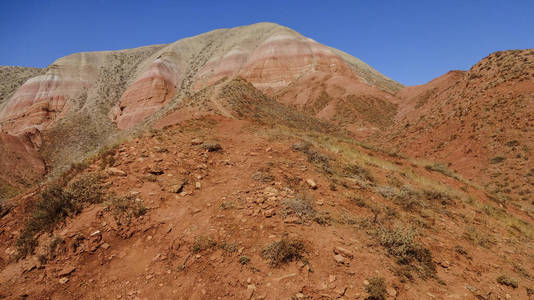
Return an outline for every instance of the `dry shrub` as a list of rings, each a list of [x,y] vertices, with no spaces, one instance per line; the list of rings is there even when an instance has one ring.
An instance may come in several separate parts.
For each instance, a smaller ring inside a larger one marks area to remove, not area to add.
[[[377,231],[377,236],[380,243],[390,254],[394,256],[399,264],[410,266],[424,279],[432,277],[436,274],[435,264],[434,264],[430,250],[420,245],[416,240],[417,235],[415,230],[408,228],[397,228],[393,229],[387,228],[382,228]]]
[[[354,177],[358,177],[365,180],[369,182],[374,182],[375,180],[371,173],[368,169],[362,167],[354,164],[351,164],[344,167],[344,172],[345,176]]]
[[[144,205],[143,200],[139,199],[132,196],[124,196],[120,197],[113,195],[108,205],[116,221],[120,225],[129,225],[132,219],[133,218],[137,218],[143,215],[147,212],[147,208]]]
[[[303,259],[303,255],[306,250],[304,242],[298,239],[293,239],[283,238],[279,241],[276,241],[268,245],[263,249],[261,254],[263,258],[268,259],[271,265],[275,267],[279,266],[282,264],[290,262],[290,261]]]
[[[326,225],[330,224],[331,218],[327,214],[323,214],[318,212],[314,209],[312,204],[313,200],[310,195],[304,194],[299,194],[294,198],[289,198],[282,200],[282,204],[284,207],[281,212],[281,215],[284,217],[291,215],[297,216],[302,222],[313,221],[321,225]]]
[[[306,142],[298,143],[292,145],[292,149],[299,151],[305,154],[307,158],[308,162],[312,163],[317,166],[321,169],[328,174],[332,174],[333,172],[330,162],[331,158],[315,150],[311,149],[312,145]]]
[[[501,275],[496,279],[499,284],[512,287],[513,288],[517,288],[518,286],[518,281],[514,278],[507,275]]]
[[[193,253],[197,253],[213,248],[217,246],[217,242],[206,236],[200,236],[196,238],[191,250]]]
[[[222,146],[220,144],[216,143],[206,143],[201,146],[201,147],[209,152],[217,152],[222,151]]]
[[[29,254],[33,254],[35,248],[38,244],[36,239],[36,235],[41,232],[51,230],[59,223],[69,216],[79,214],[85,205],[103,202],[103,194],[102,187],[99,182],[100,178],[98,174],[86,174],[71,182],[64,186],[58,184],[54,184],[45,189],[41,194],[41,198],[35,205],[31,212],[29,217],[25,220],[24,227],[21,234],[15,242],[18,251],[17,258],[22,258]]]
[[[368,300],[385,300],[387,296],[387,289],[385,281],[385,279],[381,277],[375,277],[368,279],[369,284],[365,287],[366,291],[369,295],[364,299]]]

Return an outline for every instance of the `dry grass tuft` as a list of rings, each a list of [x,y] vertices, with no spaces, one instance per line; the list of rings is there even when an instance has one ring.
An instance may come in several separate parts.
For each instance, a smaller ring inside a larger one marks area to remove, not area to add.
[[[262,257],[269,260],[272,266],[276,267],[294,260],[298,260],[303,259],[303,255],[306,249],[304,242],[298,239],[293,239],[283,238],[279,241],[274,242],[264,247],[261,253]]]
[[[369,295],[364,299],[369,300],[384,300],[387,298],[388,292],[387,294],[387,289],[385,281],[385,279],[381,277],[375,277],[368,279],[369,284],[364,288]]]
[[[130,196],[121,196],[121,197],[113,195],[108,203],[108,207],[111,211],[116,221],[119,225],[129,225],[133,218],[137,218],[145,214],[148,210],[141,199]]]
[[[514,278],[506,275],[500,275],[496,280],[499,284],[507,286],[514,288],[516,288],[518,287],[518,283],[517,279]]]
[[[393,229],[387,228],[380,228],[377,232],[377,236],[380,244],[392,255],[396,258],[397,262],[402,265],[411,266],[419,275],[423,279],[429,278],[435,276],[436,271],[430,250],[420,245],[416,240],[417,235],[415,230],[408,228],[397,228]]]
[[[192,253],[197,253],[213,248],[217,246],[217,242],[206,236],[200,236],[198,237],[197,237],[191,249]]]

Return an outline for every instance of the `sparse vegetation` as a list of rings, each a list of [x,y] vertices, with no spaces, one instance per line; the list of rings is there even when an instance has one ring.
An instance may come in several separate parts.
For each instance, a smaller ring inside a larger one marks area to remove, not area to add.
[[[198,253],[213,248],[217,246],[217,242],[206,236],[200,236],[198,237],[197,237],[191,249],[192,253]]]
[[[381,186],[376,188],[376,191],[385,198],[400,206],[404,210],[410,212],[418,212],[421,208],[425,207],[425,203],[420,199],[421,197],[419,193],[407,187],[403,187],[399,188],[388,186]]]
[[[6,101],[11,97],[18,87],[22,85],[26,80],[32,77],[42,74],[45,70],[40,68],[36,68],[13,66],[0,66],[0,82],[3,82],[0,86],[0,105]]]
[[[113,147],[104,147],[97,153],[96,157],[99,162],[100,167],[103,169],[107,167],[112,167],[115,163],[115,159],[116,149]]]
[[[230,243],[225,241],[225,242],[220,243],[219,246],[222,249],[227,253],[234,253],[238,251],[238,245],[235,243]]]
[[[458,245],[454,247],[454,250],[457,254],[462,255],[470,259],[470,257],[468,253],[461,245]]]
[[[275,177],[270,173],[270,169],[268,168],[260,168],[252,177],[253,179],[258,181],[267,183],[275,180]]]
[[[355,164],[350,164],[344,167],[344,172],[346,176],[353,177],[355,176],[360,178],[369,182],[374,182],[375,180],[371,174],[371,172],[367,169]]]
[[[365,200],[360,197],[354,195],[350,195],[349,198],[349,200],[357,206],[360,207],[367,207],[368,205],[368,204]]]
[[[331,158],[313,149],[311,143],[305,142],[301,142],[292,145],[292,149],[299,151],[305,154],[307,158],[308,162],[312,163],[317,166],[321,169],[328,174],[332,174],[333,172],[330,162]]]
[[[6,200],[17,195],[20,191],[19,189],[13,186],[1,179],[0,180],[0,216],[1,218],[3,212],[7,213],[7,211],[3,210],[2,209],[2,205],[6,203],[5,200]],[[4,208],[6,207],[8,206],[4,206]]]
[[[364,299],[369,300],[385,300],[387,297],[387,287],[385,281],[385,279],[381,277],[374,277],[367,280],[369,284],[365,287],[365,289],[368,294],[368,296]]]
[[[502,162],[506,159],[504,157],[500,156],[496,156],[494,157],[490,160],[491,165],[492,164],[497,164]]]
[[[142,200],[133,196],[121,196],[111,195],[111,199],[108,203],[108,206],[112,213],[116,221],[120,225],[129,225],[132,219],[139,217],[145,214],[147,210]]]
[[[437,164],[433,164],[425,165],[425,169],[429,171],[439,172],[440,173],[449,177],[453,178],[462,182],[464,182],[464,181],[460,176],[443,164],[439,163],[435,163]]]
[[[510,140],[512,141],[508,141],[505,145],[509,147],[515,147],[520,145],[520,142],[516,140]]]
[[[283,238],[280,240],[272,243],[263,248],[261,254],[263,258],[268,259],[273,267],[277,267],[285,263],[295,260],[299,260],[303,259],[304,252],[307,251],[303,241],[298,239]]]
[[[245,265],[249,263],[250,262],[250,258],[246,256],[244,256],[244,255],[239,258],[239,263],[243,265]]]
[[[416,237],[416,231],[409,228],[397,228],[393,229],[385,228],[380,228],[377,233],[377,236],[380,243],[390,254],[394,256],[399,264],[403,265],[412,266],[423,279],[435,276],[436,271],[430,250],[421,246],[415,239]]]
[[[423,197],[427,200],[431,201],[436,202],[442,205],[447,205],[452,204],[452,196],[446,193],[433,190],[423,190]]]
[[[514,289],[518,287],[518,281],[514,278],[507,275],[500,275],[496,280],[499,284],[507,286],[514,288]]]
[[[476,245],[481,246],[485,248],[489,248],[491,247],[493,243],[491,239],[485,234],[480,233],[477,229],[469,225],[464,233],[464,237],[471,242]]]
[[[103,201],[103,193],[102,188],[99,184],[99,176],[94,174],[83,175],[65,186],[60,185],[56,183],[46,188],[41,194],[40,199],[35,205],[30,215],[26,220],[21,234],[15,242],[18,251],[17,258],[21,258],[33,252],[38,243],[36,239],[36,235],[42,232],[52,230],[56,225],[67,217],[79,213],[85,205],[89,204],[98,203]]]
[[[223,201],[220,205],[220,208],[224,210],[232,209],[235,208],[235,204],[232,202],[227,201]]]
[[[514,271],[520,275],[524,278],[530,279],[531,277],[530,273],[523,267],[520,265],[516,263],[513,264],[514,270]]]
[[[304,194],[299,194],[292,198],[287,198],[282,201],[283,208],[281,212],[282,217],[286,217],[292,215],[297,216],[302,222],[313,221],[321,225],[326,225],[330,223],[330,219],[327,215],[319,213],[314,209],[312,204],[313,200],[310,195]]]
[[[209,152],[215,152],[222,151],[222,146],[220,144],[216,143],[205,143],[201,145],[201,147]]]
[[[282,212],[282,216],[287,216],[293,214],[300,218],[300,219],[305,220],[313,219],[317,212],[314,210],[310,196],[304,194],[300,194],[293,198],[287,198],[281,201],[284,206],[284,210]]]

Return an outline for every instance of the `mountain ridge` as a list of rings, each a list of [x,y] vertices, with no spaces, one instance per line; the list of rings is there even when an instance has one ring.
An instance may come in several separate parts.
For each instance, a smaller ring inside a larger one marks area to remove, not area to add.
[[[390,80],[356,58],[311,40],[286,27],[270,23],[261,24],[213,31],[167,44],[116,51],[77,53],[58,59],[44,70],[16,69],[5,90],[12,95],[0,108],[0,298],[65,299],[370,299],[526,299],[534,295],[532,248],[534,241],[534,203],[532,199],[534,168],[529,152],[533,147],[534,49],[493,53],[466,71],[452,71],[421,86],[406,87]]]

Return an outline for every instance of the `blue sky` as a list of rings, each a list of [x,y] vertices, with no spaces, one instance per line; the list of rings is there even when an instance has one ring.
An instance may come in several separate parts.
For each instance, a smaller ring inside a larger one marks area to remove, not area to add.
[[[317,1],[313,0],[299,1],[220,1],[137,1],[71,0],[11,1],[7,0],[0,3],[0,65],[16,65],[45,67],[58,58],[75,52],[131,48],[145,45],[167,43],[215,29],[245,25],[263,21],[275,22],[289,27],[319,42],[345,51],[361,59],[389,77],[407,85],[422,84],[453,69],[466,69],[493,51],[511,49],[534,48],[534,1],[479,1],[475,0],[421,1]]]

